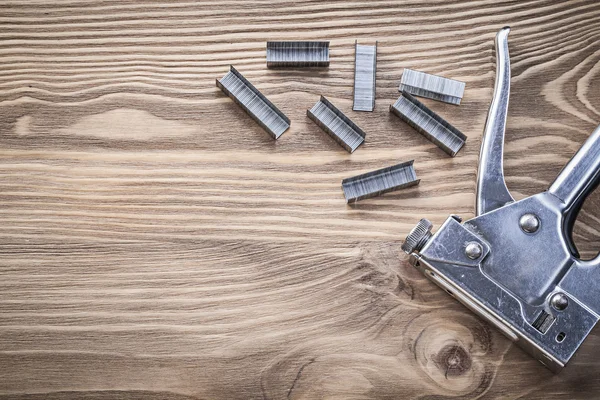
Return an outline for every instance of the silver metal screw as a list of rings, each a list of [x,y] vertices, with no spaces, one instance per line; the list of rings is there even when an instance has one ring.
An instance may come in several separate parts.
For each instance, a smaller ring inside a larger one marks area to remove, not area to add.
[[[540,225],[540,220],[536,215],[531,213],[527,213],[522,216],[519,221],[519,224],[522,230],[527,233],[535,233],[539,229]]]
[[[567,308],[568,304],[568,298],[565,294],[561,293],[555,293],[551,298],[550,302],[551,304],[556,310],[561,311]]]
[[[465,253],[467,257],[473,260],[480,258],[483,252],[483,250],[480,244],[479,243],[471,242],[472,243],[468,243],[465,249]]]

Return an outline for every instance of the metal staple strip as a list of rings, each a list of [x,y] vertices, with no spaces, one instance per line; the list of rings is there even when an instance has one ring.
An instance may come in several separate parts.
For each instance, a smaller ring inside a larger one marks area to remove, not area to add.
[[[347,203],[353,202],[381,195],[388,192],[412,186],[418,185],[420,181],[417,177],[413,166],[414,160],[385,168],[342,180],[342,188]]]
[[[329,41],[267,41],[267,68],[290,67],[328,67],[330,62],[329,57]]]
[[[242,108],[276,140],[290,127],[290,119],[286,116],[257,89],[232,66],[229,72],[222,78],[216,81],[216,85]]]
[[[365,132],[361,129],[339,110],[334,106],[322,95],[320,99],[307,113],[308,117],[312,120],[335,140],[345,149],[351,153],[363,143],[366,136]]]
[[[457,129],[412,96],[406,92],[402,92],[402,94],[394,104],[390,106],[390,111],[396,115],[451,156],[454,157],[466,142],[467,137]]]
[[[403,91],[418,96],[432,99],[452,104],[459,105],[463,96],[465,87],[465,83],[460,81],[446,78],[406,68],[405,67],[401,80],[399,91]]]
[[[375,106],[376,90],[376,69],[377,41],[374,46],[370,45],[360,45],[355,41],[355,64],[354,87],[354,96],[353,111],[373,111]]]

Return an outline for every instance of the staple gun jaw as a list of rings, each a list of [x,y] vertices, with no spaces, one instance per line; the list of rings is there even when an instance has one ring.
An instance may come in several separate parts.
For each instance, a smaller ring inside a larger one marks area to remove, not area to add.
[[[410,255],[411,263],[454,297],[490,323],[553,371],[560,371],[572,357],[600,318],[600,254],[592,261],[581,261],[572,239],[573,224],[585,199],[600,184],[600,126],[595,130],[546,191],[518,201],[510,195],[505,182],[503,170],[503,150],[510,85],[510,69],[508,51],[508,28],[502,28],[496,37],[497,73],[493,98],[484,130],[478,174],[475,217],[463,223],[458,216],[450,216],[434,235],[431,222],[422,219],[407,237],[401,248]]]

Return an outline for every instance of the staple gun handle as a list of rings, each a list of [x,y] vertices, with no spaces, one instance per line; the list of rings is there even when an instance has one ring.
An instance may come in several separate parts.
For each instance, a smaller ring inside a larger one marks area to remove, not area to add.
[[[600,126],[598,126],[583,145],[563,169],[547,191],[561,200],[563,209],[561,210],[564,216],[564,236],[570,239],[570,246],[573,253],[578,256],[577,251],[573,243],[572,234],[573,227],[578,214],[587,196],[595,190],[600,183]],[[596,260],[600,265],[600,254]]]
[[[514,201],[506,185],[503,170],[504,139],[510,92],[510,62],[508,48],[508,35],[510,31],[510,27],[504,27],[497,33],[495,41],[496,53],[496,77],[493,95],[484,129],[478,171],[476,201],[476,215],[478,216],[494,210]]]
[[[567,211],[578,211],[586,197],[597,187],[600,182],[600,125],[594,131],[583,145],[563,169],[555,180],[551,185],[548,191],[563,202]]]
[[[476,215],[479,216],[515,202],[506,185],[503,169],[504,140],[510,92],[510,62],[508,44],[509,27],[504,27],[497,33],[495,41],[496,55],[496,78],[492,100],[487,118],[483,135],[478,171],[476,201]],[[579,255],[572,239],[572,230],[578,214],[586,198],[600,183],[600,125],[569,162],[549,188],[548,192],[562,201],[560,212],[564,215],[563,233],[573,254],[578,258]],[[600,254],[596,260],[600,266]]]
[[[600,184],[600,126],[599,126],[564,168],[547,191],[560,199],[564,206],[563,214],[565,218],[563,225],[563,235],[569,239],[575,257],[580,258],[573,244],[572,231],[577,215],[587,196],[595,190]],[[600,252],[594,259],[587,261],[576,259],[573,265],[566,274],[560,283],[560,287],[570,293],[575,293],[577,298],[598,315],[600,315]]]

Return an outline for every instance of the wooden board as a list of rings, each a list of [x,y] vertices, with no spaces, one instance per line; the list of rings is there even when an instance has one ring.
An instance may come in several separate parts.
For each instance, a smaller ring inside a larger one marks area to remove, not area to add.
[[[0,8],[0,398],[67,399],[364,399],[517,398],[538,399],[599,397],[600,335],[595,330],[566,370],[555,376],[420,275],[400,253],[400,241],[419,218],[428,217],[438,226],[450,213],[473,217],[476,167],[481,136],[494,81],[493,37],[500,27],[511,24],[512,87],[505,162],[508,185],[518,199],[544,190],[600,121],[600,3],[592,1],[406,1],[235,1],[213,2],[169,1],[5,1]],[[467,82],[461,107],[424,101],[469,137],[465,147],[454,160],[388,112],[405,66]],[[291,128],[276,142],[214,85],[231,63],[292,119]],[[421,185],[347,207],[340,186],[343,178],[415,158]],[[327,70],[267,70],[265,59],[266,40],[331,40],[331,65]],[[367,142],[351,156],[306,117],[306,112],[323,94],[367,132]],[[377,102],[374,113],[352,113],[354,42],[366,44],[378,41]],[[576,241],[587,258],[600,249],[600,196],[597,192],[586,204],[576,230]]]

